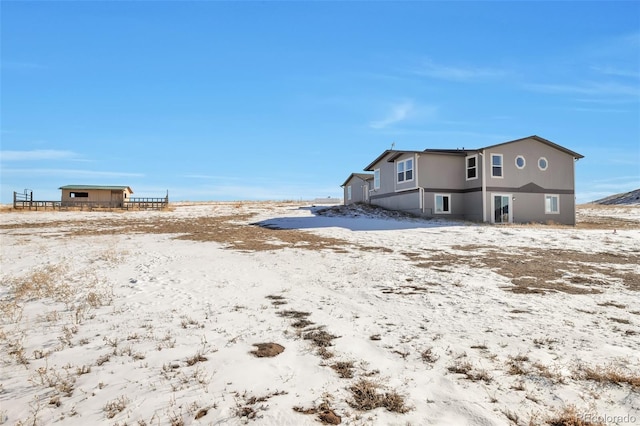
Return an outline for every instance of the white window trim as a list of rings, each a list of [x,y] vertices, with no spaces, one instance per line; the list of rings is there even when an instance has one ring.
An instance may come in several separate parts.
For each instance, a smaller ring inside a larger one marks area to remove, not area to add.
[[[521,170],[525,168],[526,166],[526,160],[524,156],[522,155],[517,155],[515,159],[515,164],[516,168],[517,168]],[[521,158],[523,162],[523,165],[520,167],[518,164],[518,159],[520,159]]]
[[[545,214],[560,214],[560,198],[558,194],[545,194],[544,198],[544,202]],[[557,211],[549,211],[547,208],[547,199],[549,198],[554,198],[558,201],[556,201]]]
[[[451,203],[452,197],[451,199],[451,194],[437,193],[435,194],[434,195],[434,214],[451,214]],[[449,200],[448,204],[449,210],[447,211],[438,211],[437,208],[437,199],[439,196],[443,197],[447,197]]]
[[[350,185],[348,186],[347,187],[347,199],[348,201],[352,200],[352,186]]]
[[[504,178],[504,161],[503,154],[496,154],[492,153],[491,156],[491,166],[490,164],[491,170],[491,177],[494,178],[500,179]],[[501,174],[500,176],[494,175],[494,166],[493,161],[494,157],[499,157],[500,159],[500,166]]]
[[[540,157],[538,160],[538,168],[542,171],[544,171],[548,169],[549,162],[548,161],[546,157]],[[546,167],[542,168],[540,164],[540,163],[543,159],[544,160],[546,164]]]
[[[479,176],[478,169],[479,171],[478,164],[478,156],[479,155],[475,154],[470,156],[465,157],[465,177],[466,181],[478,179],[478,174]],[[473,168],[475,169],[476,173],[475,172],[475,177],[469,178],[468,176],[468,172],[470,168],[468,165],[468,160],[472,158],[475,158],[475,165]]]
[[[376,190],[380,189],[380,168],[376,168],[378,169],[374,169],[374,180],[373,189]],[[376,180],[376,176],[377,174],[377,178]]]
[[[396,179],[396,183],[399,184],[403,184],[408,182],[412,182],[414,181],[415,173],[415,160],[412,156],[412,158],[408,158],[403,160],[397,161],[396,161],[395,165]],[[403,174],[405,178],[403,181],[398,180],[398,167],[401,163],[405,163]],[[406,174],[408,169],[406,167],[406,163],[408,162],[411,161],[412,166],[410,170],[411,170],[411,179],[406,179]]]

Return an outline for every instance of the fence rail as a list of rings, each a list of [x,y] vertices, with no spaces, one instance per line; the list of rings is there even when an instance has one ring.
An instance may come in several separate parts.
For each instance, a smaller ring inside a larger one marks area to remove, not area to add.
[[[169,203],[169,197],[147,198],[130,198],[123,201],[69,201],[33,200],[33,193],[23,194],[14,192],[14,198],[13,205],[14,209],[44,210],[49,209],[59,209],[57,210],[70,209],[90,210],[97,209],[123,209],[130,210],[141,209],[139,210],[152,209],[159,210],[167,208]]]

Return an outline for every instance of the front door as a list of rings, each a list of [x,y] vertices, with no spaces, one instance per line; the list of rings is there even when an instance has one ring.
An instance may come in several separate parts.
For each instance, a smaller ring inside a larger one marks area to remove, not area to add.
[[[512,213],[510,204],[511,196],[503,194],[494,194],[492,199],[493,219],[492,223],[510,223],[512,220]]]

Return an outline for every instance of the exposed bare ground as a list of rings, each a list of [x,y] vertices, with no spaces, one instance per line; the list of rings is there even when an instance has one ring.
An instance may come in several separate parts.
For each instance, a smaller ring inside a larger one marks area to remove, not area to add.
[[[467,245],[465,246],[451,246],[457,253],[439,251],[405,254],[422,267],[432,268],[442,272],[453,269],[457,266],[472,266],[491,269],[503,276],[510,278],[514,286],[506,289],[519,293],[544,293],[550,291],[559,291],[573,294],[600,293],[602,288],[617,282],[625,285],[628,289],[640,291],[640,276],[631,270],[625,271],[619,267],[638,265],[640,261],[640,255],[633,253],[588,253],[570,250],[547,249],[535,248],[511,249],[507,253],[503,248],[495,246]]]
[[[506,252],[504,248],[493,245],[451,246],[453,252],[440,250],[431,252],[403,253],[421,266],[445,272],[459,265],[487,268],[510,279],[513,285],[504,289],[519,293],[545,293],[551,291],[559,291],[572,294],[600,293],[604,287],[619,283],[632,290],[640,291],[640,276],[631,268],[625,269],[625,265],[637,265],[640,261],[640,251],[628,253],[588,253],[570,250],[560,250],[533,248],[512,249]],[[253,214],[243,213],[240,207],[237,215],[205,216],[186,219],[160,215],[149,219],[120,214],[113,217],[91,221],[75,220],[14,224],[0,224],[0,229],[56,229],[55,237],[62,233],[69,236],[152,233],[157,234],[173,234],[179,239],[216,242],[232,249],[246,251],[279,250],[285,248],[298,248],[312,250],[326,249],[336,252],[346,252],[351,249],[386,252],[392,251],[383,247],[362,246],[342,239],[320,236],[306,231],[291,229],[272,229],[250,224]],[[607,210],[612,206],[589,206],[580,211],[578,228],[599,229],[617,229],[640,228],[640,222],[611,216],[589,215],[590,209]],[[422,287],[408,289],[409,293],[429,291]],[[512,225],[517,226],[536,226],[546,229],[557,225]],[[345,214],[341,210],[331,209],[332,214]]]

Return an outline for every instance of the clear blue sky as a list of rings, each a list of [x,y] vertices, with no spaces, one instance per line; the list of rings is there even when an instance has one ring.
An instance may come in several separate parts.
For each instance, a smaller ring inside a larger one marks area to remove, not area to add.
[[[1,1],[1,202],[10,203],[13,191],[33,190],[37,199],[60,199],[58,187],[69,184],[130,185],[137,196],[163,196],[168,188],[171,200],[309,199],[343,195],[340,185],[351,172],[359,172],[395,141],[395,149],[476,148],[536,134],[585,155],[577,164],[576,181],[578,203],[640,187],[640,1],[564,2],[322,2],[215,2],[89,1],[47,2]]]

